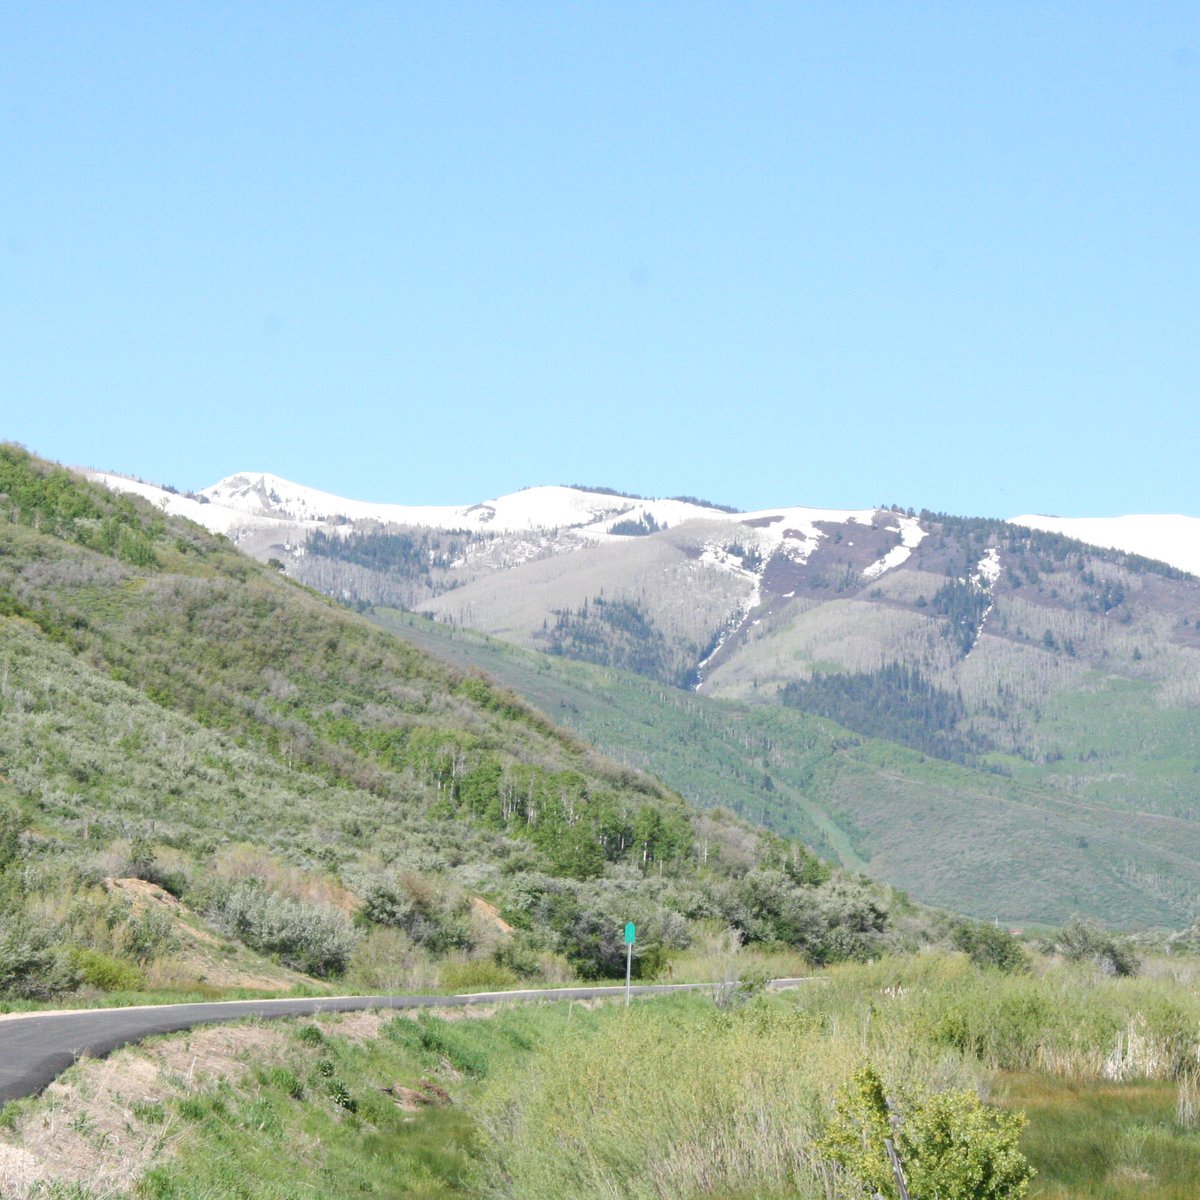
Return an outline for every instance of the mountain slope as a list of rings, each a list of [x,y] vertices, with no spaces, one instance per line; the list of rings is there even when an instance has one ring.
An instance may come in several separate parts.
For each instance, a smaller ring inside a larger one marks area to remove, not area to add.
[[[1193,575],[1200,575],[1200,518],[1167,514],[1142,514],[1105,518],[1063,518],[1038,515],[1025,515],[1012,518],[1012,523],[1033,529],[1060,534],[1096,546],[1110,548],[1166,562]]]
[[[1191,920],[1200,879],[1200,827],[1195,818],[1078,801],[1070,797],[1054,775],[1024,779],[929,757],[887,741],[864,737],[825,719],[786,706],[743,703],[683,692],[627,672],[524,650],[502,640],[382,608],[374,618],[433,654],[486,672],[627,764],[652,771],[698,806],[721,805],[785,833],[801,837],[844,865],[887,879],[923,900],[981,916],[1016,923],[1061,921],[1072,912],[1089,913],[1117,926],[1176,925]]]
[[[857,952],[887,937],[886,895],[829,873],[804,849],[725,816],[694,814],[659,781],[605,759],[512,694],[430,657],[233,550],[228,543],[138,500],[92,486],[13,447],[0,446],[0,927],[0,991],[33,961],[47,990],[55,989],[54,938],[82,954],[97,927],[81,905],[113,856],[169,881],[231,930],[322,975],[339,973],[360,936],[344,919],[355,910],[367,935],[396,930],[405,952],[492,954],[472,923],[471,897],[487,896],[518,931],[508,951],[515,970],[536,974],[541,955],[566,955],[580,971],[600,975],[624,964],[619,929],[633,914],[644,928],[643,954],[688,942],[692,920],[706,915],[732,922],[751,940],[788,940],[818,957]],[[34,940],[10,946],[7,921]],[[296,931],[290,949],[280,941],[283,926]]]
[[[245,477],[209,490],[259,526],[234,531],[242,546],[342,600],[423,610],[454,629],[475,628],[526,647],[623,671],[738,705],[710,722],[756,723],[748,742],[808,747],[815,716],[833,722],[858,748],[786,779],[787,769],[770,771],[776,791],[763,806],[724,768],[736,758],[738,772],[760,785],[764,772],[729,747],[732,737],[703,739],[710,766],[672,764],[623,718],[624,740],[587,728],[613,754],[653,765],[701,804],[723,791],[741,811],[803,836],[943,904],[1024,919],[1036,894],[1041,915],[1085,908],[1112,920],[1189,921],[1198,891],[1192,874],[1200,685],[1200,584],[1170,565],[1007,522],[895,510],[838,511],[782,509],[742,515],[689,501],[653,502],[584,489],[533,489],[485,505],[491,530],[469,509],[453,510],[462,529],[439,528],[445,510],[391,510],[414,524],[383,524],[379,505],[280,532],[274,521],[328,515],[343,504],[267,477]],[[1005,849],[1020,845],[1025,858],[1049,855],[1033,877],[1014,872]],[[640,700],[645,721],[690,704],[664,689],[657,716]],[[1029,830],[1048,821],[1054,853],[1032,845]],[[1065,862],[1072,864],[1056,883],[1031,889]]]

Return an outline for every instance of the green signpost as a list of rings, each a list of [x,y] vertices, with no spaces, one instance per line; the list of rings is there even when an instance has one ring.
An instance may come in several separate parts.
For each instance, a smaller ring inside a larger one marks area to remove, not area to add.
[[[624,938],[627,949],[627,964],[625,998],[625,1003],[628,1008],[631,995],[631,975],[632,951],[636,938],[636,926],[632,921],[625,924]]]

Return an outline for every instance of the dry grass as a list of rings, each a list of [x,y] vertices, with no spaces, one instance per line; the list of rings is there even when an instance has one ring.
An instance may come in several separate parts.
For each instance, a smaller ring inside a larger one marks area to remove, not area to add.
[[[229,883],[236,883],[255,878],[269,891],[303,903],[321,905],[352,915],[361,905],[359,898],[328,875],[307,871],[283,862],[260,847],[239,843],[222,848],[214,856],[210,869],[214,877]]]

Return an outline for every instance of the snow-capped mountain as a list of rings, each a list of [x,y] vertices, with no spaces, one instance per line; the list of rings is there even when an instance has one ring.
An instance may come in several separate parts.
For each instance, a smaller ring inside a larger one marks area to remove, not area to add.
[[[87,476],[111,488],[143,496],[173,515],[186,516],[212,530],[235,537],[250,530],[284,530],[291,527],[351,530],[358,523],[503,534],[566,530],[595,541],[611,535],[611,527],[625,521],[643,522],[649,529],[673,527],[690,520],[713,521],[756,530],[753,541],[763,549],[789,542],[817,541],[822,523],[871,522],[880,509],[842,510],[791,506],[741,514],[679,499],[644,499],[565,486],[536,486],[496,498],[460,506],[424,506],[355,500],[311,488],[266,472],[233,474],[197,493],[186,495],[129,477],[92,470]],[[1200,574],[1200,518],[1173,514],[1067,518],[1029,514],[1008,518],[1011,524],[1057,533],[1091,544],[1157,559],[1193,574]],[[868,579],[903,563],[924,534],[915,518],[898,518],[902,542],[866,571]]]
[[[781,688],[828,662],[863,671],[918,652],[927,668],[951,671],[948,636],[965,655],[1008,620],[1028,640],[1026,624],[1059,629],[1064,601],[1108,612],[1120,588],[1094,582],[1112,574],[1108,565],[1084,572],[1088,583],[1064,580],[1046,600],[1050,612],[1012,616],[1029,598],[1030,534],[1021,534],[1017,525],[1083,537],[1200,572],[1200,519],[1175,517],[1086,522],[1024,516],[1013,522],[967,522],[872,508],[855,510],[790,507],[737,513],[688,499],[648,499],[565,486],[536,487],[464,506],[411,506],[346,499],[265,473],[239,473],[188,497],[137,481],[94,472],[91,477],[224,533],[255,557],[276,560],[296,579],[349,602],[406,608],[555,653],[624,665],[670,682],[732,695]],[[1064,642],[1077,648],[1087,639],[1071,625]],[[1062,548],[1045,543],[1035,553],[1061,558]],[[1095,552],[1101,562],[1118,563],[1112,552]]]
[[[1106,518],[1067,518],[1037,515],[1023,515],[1011,518],[1012,523],[1030,528],[1059,533],[1092,545],[1112,548],[1162,561],[1193,574],[1200,575],[1200,518],[1173,514],[1129,515]]]
[[[238,474],[224,479],[201,493],[209,502],[253,516],[307,523],[340,523],[365,521],[416,527],[508,533],[534,529],[587,528],[600,534],[607,524],[633,512],[651,516],[660,524],[673,523],[699,515],[720,514],[700,505],[670,500],[643,501],[568,487],[544,486],[525,489],[516,493],[464,506],[416,506],[351,500],[297,484],[269,474]]]

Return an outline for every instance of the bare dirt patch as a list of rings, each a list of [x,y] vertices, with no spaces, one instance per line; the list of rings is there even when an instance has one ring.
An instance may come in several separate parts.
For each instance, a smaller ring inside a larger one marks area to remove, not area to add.
[[[165,913],[170,919],[178,947],[174,953],[149,967],[148,982],[155,987],[186,989],[197,984],[217,989],[244,988],[264,991],[285,990],[295,985],[316,983],[309,977],[271,962],[224,938],[205,923],[201,917],[160,886],[137,878],[110,877],[103,880],[106,890],[129,900],[135,912],[154,911]]]

